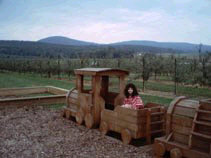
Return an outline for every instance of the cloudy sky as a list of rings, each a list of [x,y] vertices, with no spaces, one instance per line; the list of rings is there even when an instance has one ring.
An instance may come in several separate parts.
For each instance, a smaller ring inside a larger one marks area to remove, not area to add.
[[[211,0],[0,0],[0,40],[26,40],[35,41],[50,36],[64,36],[75,39],[93,42],[104,43],[109,43],[128,40],[150,40],[159,41],[199,43],[211,45]]]

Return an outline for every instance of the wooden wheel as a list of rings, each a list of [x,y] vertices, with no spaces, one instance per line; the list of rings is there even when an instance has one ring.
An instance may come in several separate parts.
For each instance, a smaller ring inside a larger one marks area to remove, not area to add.
[[[132,138],[131,133],[128,129],[124,129],[123,131],[122,129],[121,136],[122,140],[124,144],[129,144],[131,142]]]
[[[84,115],[83,111],[79,110],[76,114],[75,119],[76,117],[76,121],[80,126],[82,124],[84,119]]]
[[[70,111],[69,110],[65,110],[65,117],[68,119],[70,119]]]
[[[100,128],[101,133],[105,135],[106,133],[107,135],[108,129],[108,125],[104,120],[102,123],[101,121]]]
[[[165,147],[163,143],[156,143],[155,145],[155,149],[154,150],[157,157],[157,158],[162,157],[164,156],[162,155],[164,155],[166,151]]]
[[[85,120],[85,124],[87,128],[92,128],[94,124],[94,120],[92,115],[90,114],[92,113],[88,113],[87,115],[86,113]]]
[[[182,153],[180,149],[176,148],[175,148],[171,150],[170,153],[170,157],[173,158],[182,158]]]

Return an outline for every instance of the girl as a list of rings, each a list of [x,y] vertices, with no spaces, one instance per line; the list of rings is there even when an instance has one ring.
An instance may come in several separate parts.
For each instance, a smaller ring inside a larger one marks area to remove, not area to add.
[[[130,108],[135,109],[139,109],[144,108],[144,105],[140,97],[134,84],[130,83],[125,87],[124,93],[126,97],[124,100],[122,107]]]

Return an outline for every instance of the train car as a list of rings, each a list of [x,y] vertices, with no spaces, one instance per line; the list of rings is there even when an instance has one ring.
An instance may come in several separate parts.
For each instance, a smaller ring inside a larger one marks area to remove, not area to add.
[[[189,99],[185,97],[179,97],[172,101],[167,111],[166,130],[166,136],[160,138],[156,138],[154,144],[156,157],[158,158],[165,157],[166,153],[170,153],[170,158],[211,158],[211,99],[202,100],[200,101]]]
[[[126,78],[129,74],[129,72],[124,70],[107,68],[83,68],[74,70],[76,77],[76,87],[72,89],[68,92],[67,99],[67,107],[64,109],[63,116],[67,118],[74,117],[77,123],[81,124],[85,121],[85,126],[89,128],[96,127],[100,126],[100,130],[105,134],[110,130],[121,133],[122,134],[123,142],[126,144],[130,143],[132,138],[137,139],[143,137],[147,137],[147,142],[150,143],[151,141],[151,135],[158,133],[162,133],[164,128],[165,119],[165,110],[159,105],[153,103],[146,105],[144,109],[140,110],[129,109],[121,107],[125,98],[124,94],[124,90],[126,85]],[[114,91],[111,84],[111,81],[114,81],[114,85],[116,86],[116,90]],[[86,82],[90,82],[89,86],[87,86]],[[85,79],[88,75],[89,81]]]

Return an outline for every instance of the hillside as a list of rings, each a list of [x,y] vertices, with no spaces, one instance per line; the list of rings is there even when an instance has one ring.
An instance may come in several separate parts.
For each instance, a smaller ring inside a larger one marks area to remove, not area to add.
[[[80,46],[85,46],[94,45],[98,45],[95,43],[82,41],[69,38],[61,36],[52,36],[50,37],[49,37],[38,40],[38,42],[46,43],[55,44],[69,45]]]
[[[114,43],[110,44],[113,45],[139,45],[155,47],[164,48],[169,48],[179,50],[186,52],[198,52],[199,48],[199,44],[184,43],[180,42],[164,42],[148,41],[143,41],[133,40],[131,41],[126,41]],[[202,52],[211,51],[211,46],[209,45],[202,45]]]
[[[1,41],[0,39],[0,57],[6,58],[11,57],[58,57],[58,55],[60,55],[64,57],[75,58],[84,57],[91,58],[89,57],[104,58],[113,58],[126,57],[130,57],[137,53],[154,53],[152,54],[161,53],[168,53],[172,54],[177,53],[181,53],[183,52],[171,49],[152,47],[147,46],[127,45],[89,45],[79,46],[55,44],[27,41]]]
[[[119,46],[129,46],[135,48],[142,46],[143,47],[151,47],[159,49],[171,49],[176,51],[174,52],[193,53],[197,53],[199,50],[199,44],[186,43],[182,42],[158,42],[154,41],[138,40],[125,41],[107,44],[99,44],[91,42],[82,41],[65,37],[61,36],[51,36],[37,41],[40,42],[54,44],[70,45],[75,46],[105,46],[105,45],[114,47]],[[209,45],[202,45],[202,52],[211,52],[211,46]]]

